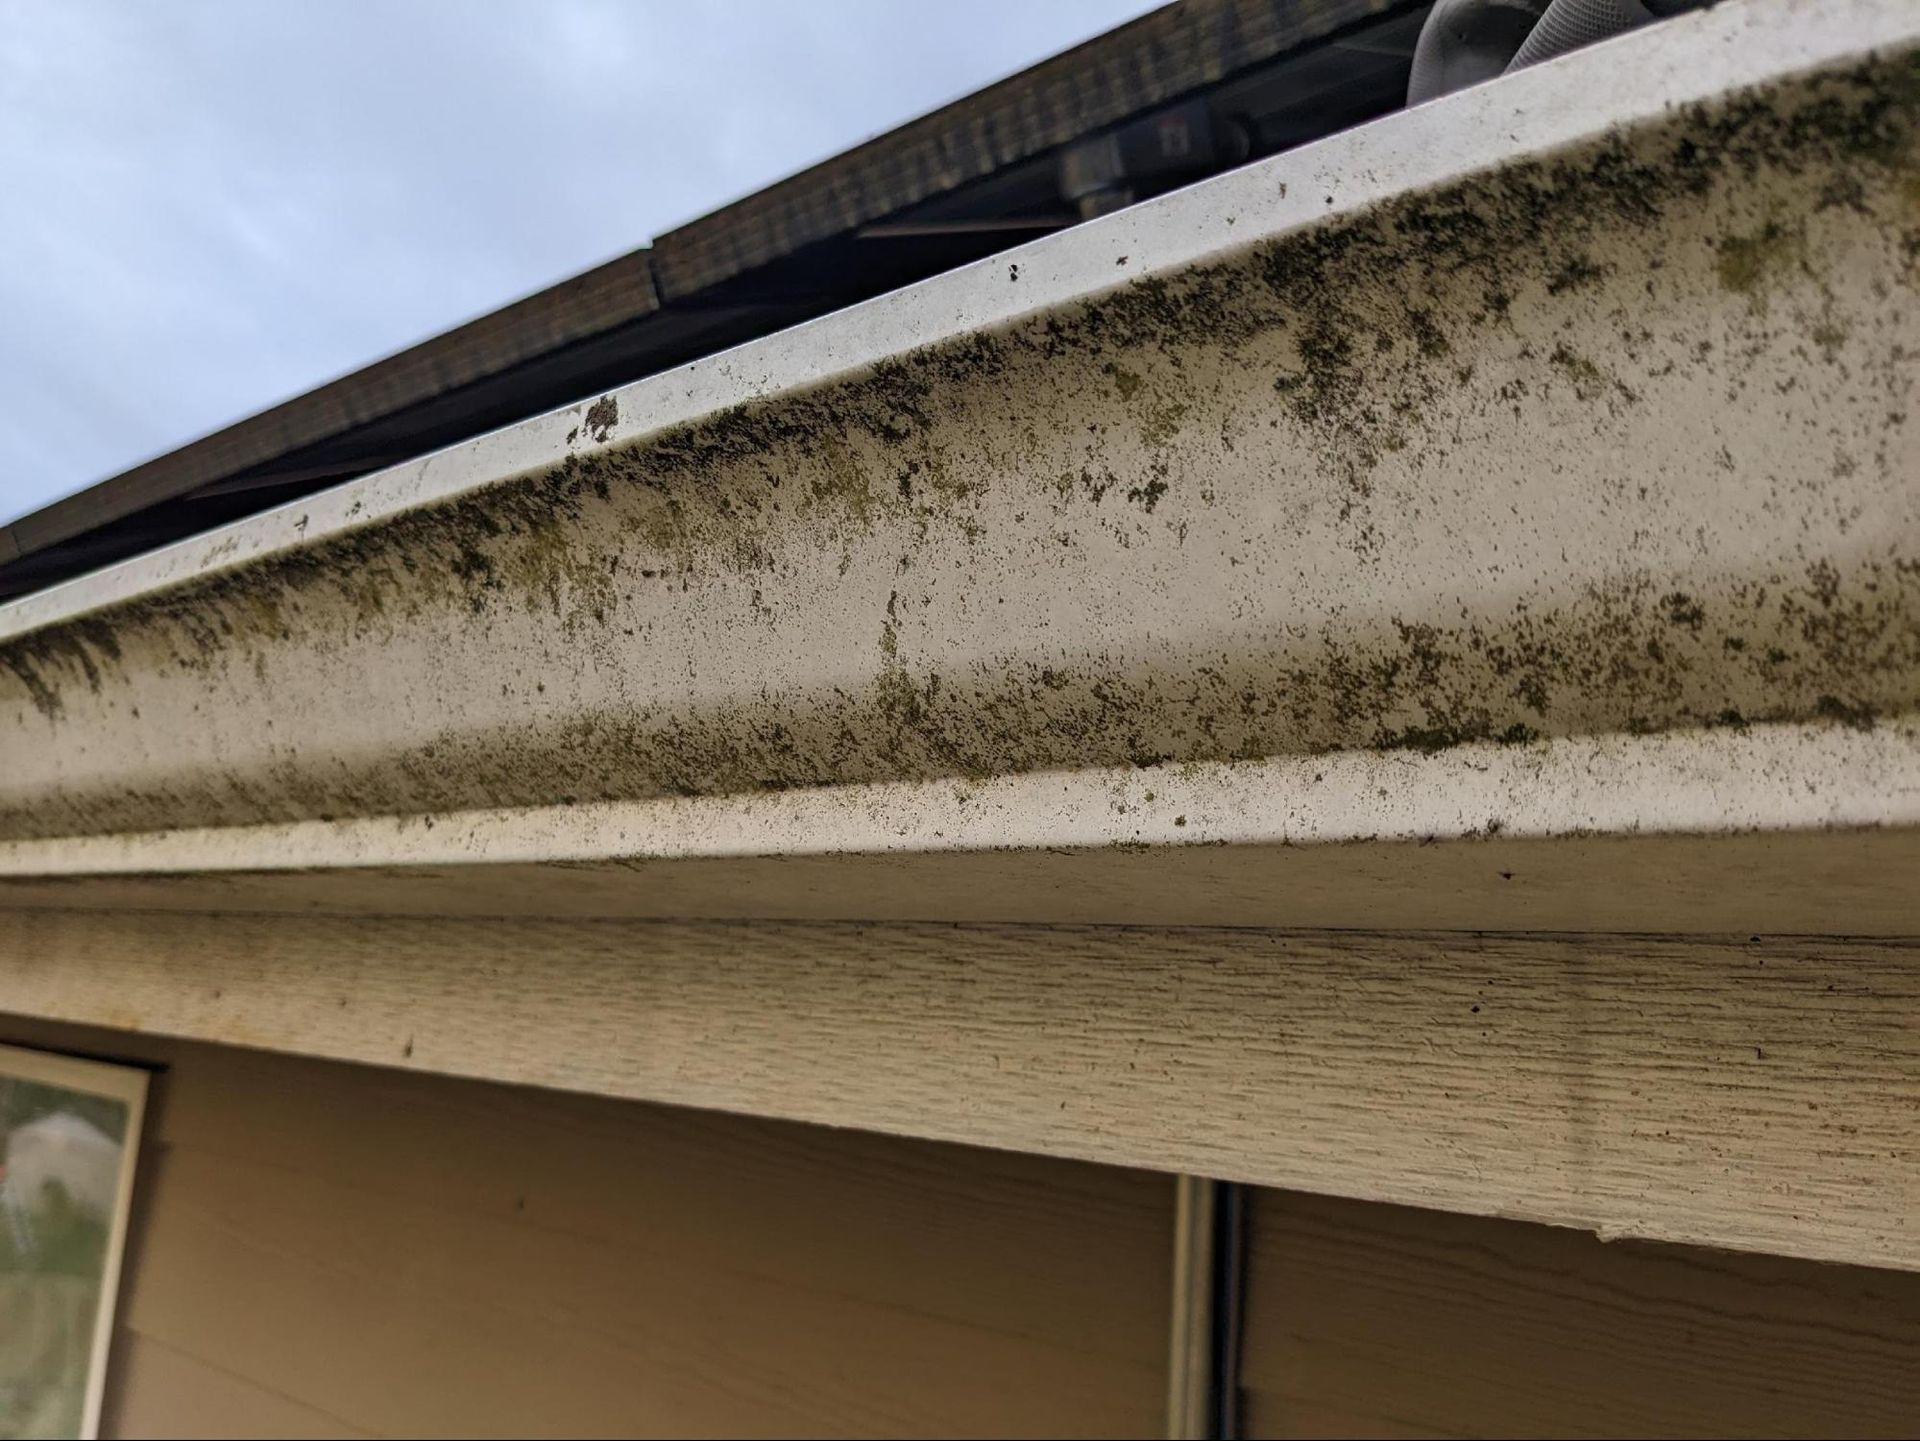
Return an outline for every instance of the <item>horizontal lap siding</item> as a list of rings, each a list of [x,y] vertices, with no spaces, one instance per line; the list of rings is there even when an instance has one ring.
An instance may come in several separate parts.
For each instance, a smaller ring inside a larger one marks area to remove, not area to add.
[[[1243,1396],[1249,1436],[1910,1436],[1920,1419],[1920,1275],[1692,1248],[1601,1242],[1590,1234],[1529,1224],[1263,1190],[1251,1198]]]
[[[948,1146],[8,1020],[0,1037],[164,1062],[143,1166],[106,1422],[111,1433],[452,1434],[1152,1434],[1162,1412],[1171,1186],[1153,1175]]]

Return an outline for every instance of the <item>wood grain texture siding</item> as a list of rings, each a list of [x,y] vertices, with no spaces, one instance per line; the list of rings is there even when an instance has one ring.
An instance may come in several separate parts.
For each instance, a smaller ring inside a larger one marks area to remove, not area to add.
[[[1163,1407],[1171,1184],[1163,1177],[1015,1155],[9,1020],[5,1038],[163,1063],[143,1170],[109,1421],[117,1435],[146,1435],[228,1423],[299,1433],[321,1428],[391,1435],[574,1435],[1155,1434]]]
[[[1249,1436],[1911,1436],[1920,1413],[1920,1276],[1687,1248],[1617,1244],[1549,1227],[1263,1191],[1250,1198],[1250,1257],[1243,1375]]]
[[[226,1441],[271,1441],[275,1438],[309,1441],[313,1438],[361,1438],[372,1434],[318,1410],[274,1393],[219,1366],[123,1328],[114,1341],[102,1435],[139,1436],[152,1441]]]
[[[1588,1228],[1602,1232],[1920,1270],[1920,1027],[1920,946],[1875,941],[1299,934],[1234,930],[494,921],[12,911],[0,917],[0,1010],[417,1069],[816,1122]]]

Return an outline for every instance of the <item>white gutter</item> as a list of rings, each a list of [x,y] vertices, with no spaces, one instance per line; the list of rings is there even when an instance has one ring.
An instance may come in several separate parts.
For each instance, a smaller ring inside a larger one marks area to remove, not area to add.
[[[1920,502],[1911,437],[1920,331],[1912,268],[1916,15],[1898,0],[1752,0],[1690,16],[1362,128],[877,301],[0,607],[0,869],[44,904],[33,878],[994,849],[1300,846],[1524,833],[1528,838],[1903,831],[1912,826],[1920,665]],[[1318,925],[1359,919],[1344,903],[1313,913]]]

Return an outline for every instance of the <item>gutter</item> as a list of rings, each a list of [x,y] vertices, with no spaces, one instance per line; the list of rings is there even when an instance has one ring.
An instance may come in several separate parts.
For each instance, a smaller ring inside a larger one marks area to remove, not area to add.
[[[1495,840],[1522,816],[1536,841],[1840,833],[1901,838],[1911,826],[1920,641],[1920,537],[1908,426],[1920,329],[1911,270],[1915,20],[1904,4],[1756,0],[1695,15],[1391,117],[846,311],[0,607],[0,833],[14,880],[246,869],[298,893],[310,865],[417,869],[426,825],[519,838],[435,861],[447,868],[659,860],[690,811],[736,816],[730,855],[799,855],[819,833],[844,837],[843,856],[951,850],[928,818],[984,792],[1027,797],[966,847],[1065,848],[1106,866],[1136,847],[1272,856],[1315,846]],[[1607,805],[1581,811],[1565,778],[1589,765],[1607,769]],[[1319,777],[1367,775],[1375,801],[1325,800]],[[1348,886],[1311,924],[1364,920],[1364,887]],[[1677,774],[1714,776],[1682,822],[1669,804]],[[1277,799],[1170,809],[1203,780],[1220,795]],[[1301,923],[1277,879],[1260,924]],[[1910,929],[1909,902],[1884,899],[1874,925]],[[1827,926],[1832,905],[1806,893],[1803,926]],[[349,909],[355,881],[309,882]],[[1107,822],[1068,824],[1104,793]],[[865,821],[816,827],[821,808]]]

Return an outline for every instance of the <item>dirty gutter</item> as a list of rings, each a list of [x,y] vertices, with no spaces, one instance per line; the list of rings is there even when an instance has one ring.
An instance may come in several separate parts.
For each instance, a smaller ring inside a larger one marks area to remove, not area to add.
[[[1364,127],[833,316],[0,607],[0,903],[593,914],[1147,920],[1273,925],[1720,929],[1725,880],[1745,876],[1781,930],[1913,933],[1910,869],[1920,774],[1920,487],[1915,484],[1920,19],[1893,0],[1756,0],[1718,7]],[[1558,877],[1516,906],[1514,877]]]

